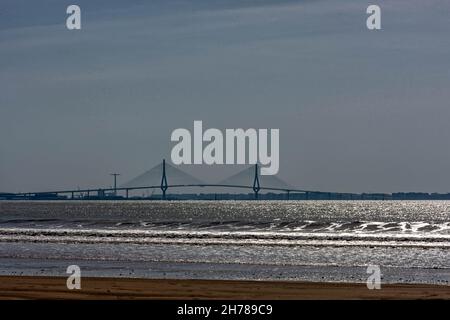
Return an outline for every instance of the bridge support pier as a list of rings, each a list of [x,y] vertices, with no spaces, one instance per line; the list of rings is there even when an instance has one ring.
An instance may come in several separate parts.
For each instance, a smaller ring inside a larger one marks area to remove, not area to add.
[[[130,198],[129,197],[129,189],[126,189],[126,199]]]

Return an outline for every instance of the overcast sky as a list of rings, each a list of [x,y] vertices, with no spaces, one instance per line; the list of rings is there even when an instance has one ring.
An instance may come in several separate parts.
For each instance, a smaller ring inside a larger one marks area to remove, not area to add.
[[[347,192],[381,192],[406,191],[450,192],[450,2],[446,0],[346,1],[251,1],[204,0],[200,1],[72,1],[50,0],[32,1],[2,0],[0,6],[0,191],[34,191],[73,187],[97,187],[111,184],[110,172],[119,171],[122,183],[157,164],[163,157],[170,158],[170,133],[177,128],[192,128],[194,120],[202,120],[205,128],[280,128],[280,177],[292,185],[306,189]],[[207,180],[216,180],[240,170],[238,166],[203,169],[184,165],[184,170]],[[66,6],[76,3],[82,7],[82,31],[70,31],[65,28]],[[382,31],[369,31],[366,27],[366,9],[369,4],[379,4],[382,9]]]

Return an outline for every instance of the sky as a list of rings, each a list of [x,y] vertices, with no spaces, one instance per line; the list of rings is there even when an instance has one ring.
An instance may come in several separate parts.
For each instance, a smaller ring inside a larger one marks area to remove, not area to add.
[[[171,132],[178,128],[193,129],[193,120],[202,120],[205,128],[278,128],[280,132],[280,178],[297,188],[342,192],[394,192],[399,191],[450,192],[450,103],[450,1],[398,0],[394,1],[334,0],[282,1],[230,0],[126,1],[1,0],[0,8],[0,192],[39,191],[69,188],[111,186],[110,172],[120,172],[119,182],[127,181],[159,163],[163,157],[169,159],[174,143],[170,141]],[[189,165],[180,168],[205,180],[216,181],[243,169],[242,165],[205,167]],[[75,3],[81,7],[82,30],[66,30],[66,7]],[[381,30],[371,31],[366,28],[368,4],[378,4],[382,9]]]

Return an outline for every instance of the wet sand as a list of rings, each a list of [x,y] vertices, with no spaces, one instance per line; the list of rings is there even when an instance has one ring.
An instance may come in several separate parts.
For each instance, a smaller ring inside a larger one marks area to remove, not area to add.
[[[80,290],[68,290],[66,286],[66,278],[58,277],[16,276],[0,276],[0,299],[263,299],[402,299],[450,299],[450,286],[446,286],[419,284],[386,284],[379,290],[368,290],[365,284],[339,283],[326,283],[275,281],[195,280],[168,280],[121,278],[82,278]]]

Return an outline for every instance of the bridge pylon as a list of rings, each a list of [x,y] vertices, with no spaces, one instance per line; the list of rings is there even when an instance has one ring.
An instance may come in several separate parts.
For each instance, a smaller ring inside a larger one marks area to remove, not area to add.
[[[162,166],[162,176],[161,183],[160,187],[162,192],[162,200],[166,200],[166,192],[168,188],[168,184],[166,174],[166,172],[165,167],[166,169],[165,163],[165,159],[163,159]]]
[[[252,187],[255,194],[255,200],[259,199],[258,198],[258,193],[260,190],[261,189],[259,180],[258,171],[258,164],[255,164],[255,174],[253,183],[253,187]]]

